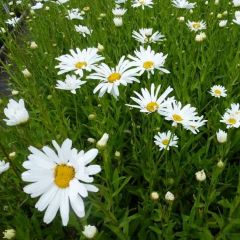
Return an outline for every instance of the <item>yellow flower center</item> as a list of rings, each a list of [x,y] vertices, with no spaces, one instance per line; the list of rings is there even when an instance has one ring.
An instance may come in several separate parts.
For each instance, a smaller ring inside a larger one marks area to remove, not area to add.
[[[194,29],[199,29],[201,25],[199,22],[194,22],[192,25]]]
[[[113,83],[121,78],[121,74],[120,74],[116,72],[115,72],[111,74],[110,74],[107,79],[109,79],[107,80],[111,83]]]
[[[75,66],[77,69],[81,69],[87,66],[87,62],[83,61],[84,62],[77,62],[75,65]]]
[[[236,124],[236,119],[234,118],[229,118],[228,121],[228,123],[232,125]]]
[[[149,69],[153,68],[154,64],[154,62],[152,61],[147,61],[143,63],[143,66],[145,69]]]
[[[162,144],[167,145],[169,144],[169,139],[164,139],[162,142]]]
[[[139,0],[140,5],[141,4],[144,4],[145,2],[145,0]]]
[[[215,94],[219,96],[219,94],[220,96],[222,92],[218,89],[217,88],[214,92]]]
[[[172,116],[174,121],[179,122],[183,121],[183,119],[180,115],[176,114],[175,114]]]
[[[75,171],[73,167],[72,166],[68,166],[64,164],[60,164],[62,165],[57,165],[55,169],[55,179],[54,181],[56,185],[60,188],[65,188],[69,187],[69,182],[73,179],[75,175]]]
[[[155,112],[159,107],[159,105],[155,102],[151,102],[147,104],[146,109],[150,112]]]

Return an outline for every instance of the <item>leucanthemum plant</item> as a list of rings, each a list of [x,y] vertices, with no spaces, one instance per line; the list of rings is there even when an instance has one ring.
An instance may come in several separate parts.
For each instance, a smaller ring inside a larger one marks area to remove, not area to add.
[[[192,21],[188,20],[187,25],[190,30],[195,32],[200,31],[206,29],[206,27],[207,27],[205,22],[203,20],[199,21]]]
[[[169,150],[171,146],[172,147],[178,147],[177,142],[178,141],[178,137],[173,133],[170,131],[166,131],[168,132],[158,132],[154,137],[154,142],[158,147],[159,145],[160,150],[165,150],[163,149]]]
[[[97,192],[98,188],[92,184],[93,180],[94,180],[92,176],[100,172],[102,168],[98,165],[89,165],[96,157],[98,153],[98,149],[92,149],[86,152],[82,150],[80,151],[72,147],[72,142],[70,139],[66,139],[60,147],[55,140],[51,141],[55,149],[54,150],[47,146],[45,146],[40,150],[34,147],[28,147],[31,153],[23,164],[26,171],[22,173],[22,177],[23,181],[30,183],[24,187],[24,192],[31,195],[32,198],[40,197],[35,206],[40,211],[45,211],[44,217],[43,221],[48,224],[54,219],[59,209],[62,220],[62,223],[65,227],[68,223],[69,219],[70,206],[79,218],[85,217],[85,210],[83,198],[87,197],[89,192]]]
[[[133,0],[132,3],[132,7],[134,8],[141,7],[144,11],[145,7],[153,8],[151,7],[153,7],[153,0]]]
[[[153,29],[151,28],[142,28],[141,30],[140,28],[138,32],[134,30],[132,34],[133,38],[137,41],[143,44],[148,44],[153,43],[160,42],[164,40],[165,40],[165,36],[163,35],[158,31],[157,31],[153,33]]]

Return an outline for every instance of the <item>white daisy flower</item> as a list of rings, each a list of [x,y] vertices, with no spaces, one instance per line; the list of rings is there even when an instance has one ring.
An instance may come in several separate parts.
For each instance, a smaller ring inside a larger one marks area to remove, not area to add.
[[[196,120],[190,121],[189,122],[189,123],[182,126],[186,129],[189,130],[194,134],[197,134],[199,132],[199,128],[205,125],[207,121],[208,120],[204,120],[203,117],[204,116],[198,117],[198,116],[194,119]]]
[[[218,98],[222,97],[226,97],[227,96],[226,91],[227,91],[224,86],[218,85],[214,85],[213,88],[212,86],[210,91],[209,91],[211,95]]]
[[[21,124],[27,122],[29,118],[29,116],[28,112],[25,107],[24,100],[22,99],[18,100],[20,101],[18,102],[12,99],[10,99],[8,104],[6,108],[4,108],[4,113],[8,119],[3,119],[6,123],[9,126],[13,126]]]
[[[92,165],[88,166],[88,164],[94,160],[98,153],[98,149],[92,149],[86,152],[82,150],[79,153],[76,148],[72,148],[72,142],[70,139],[66,139],[63,143],[61,147],[54,140],[52,143],[56,150],[56,152],[48,146],[44,146],[41,151],[31,146],[29,149],[31,153],[23,164],[23,166],[26,170],[22,175],[22,180],[31,183],[24,187],[24,192],[30,194],[32,198],[41,196],[35,206],[40,211],[46,210],[43,221],[48,224],[54,219],[59,209],[62,220],[64,226],[68,225],[70,206],[78,217],[85,217],[85,212],[84,203],[82,198],[86,198],[88,196],[88,192],[97,192],[98,188],[91,184],[94,180],[92,176],[100,172],[102,168],[98,165]]]
[[[155,92],[155,86],[152,82],[151,87],[151,91],[149,91],[145,88],[141,88],[141,91],[142,95],[135,91],[134,92],[137,97],[131,97],[132,100],[137,103],[137,105],[133,105],[127,104],[126,105],[131,107],[140,109],[140,112],[149,113],[157,112],[161,113],[161,110],[173,101],[174,101],[174,97],[166,99],[166,97],[174,90],[170,87],[168,87],[159,97],[160,88],[161,90],[161,85],[159,85]]]
[[[222,130],[220,128],[218,132],[216,132],[217,137],[217,141],[220,143],[225,143],[227,140],[227,132],[226,132]]]
[[[83,17],[79,9],[77,8],[75,8],[67,11],[68,13],[68,15],[66,17],[67,19],[72,20],[74,19],[83,20]]]
[[[154,142],[158,147],[159,145],[160,150],[165,150],[163,149],[169,150],[170,147],[178,147],[177,143],[178,137],[174,134],[170,132],[172,131],[167,131],[169,132],[162,132],[164,133],[158,132],[154,137]]]
[[[134,8],[138,7],[142,7],[143,10],[145,7],[149,7],[152,8],[153,2],[153,0],[133,0],[132,3],[132,7]]]
[[[196,3],[190,3],[186,0],[172,0],[172,5],[177,8],[184,9],[193,9],[195,7]]]
[[[237,114],[239,115],[230,112],[230,109],[228,109],[227,112],[225,112],[220,121],[221,122],[225,123],[227,126],[227,128],[239,128],[240,124],[240,114]]]
[[[20,18],[16,17],[12,17],[14,18],[9,19],[6,21],[5,22],[10,25],[14,27],[15,27],[18,22],[19,22]]]
[[[152,28],[141,28],[143,29],[139,29],[139,32],[135,31],[133,31],[132,36],[135,39],[139,42],[143,44],[148,43],[154,43],[165,40],[163,39],[166,37],[163,35],[158,31],[157,30],[154,34]]]
[[[118,64],[115,68],[111,68],[107,65],[103,63],[97,67],[94,68],[95,73],[90,74],[87,78],[89,79],[100,80],[100,82],[94,90],[93,93],[95,93],[99,91],[99,97],[102,97],[106,92],[112,95],[116,98],[119,96],[119,91],[118,87],[121,85],[125,86],[134,82],[139,82],[139,80],[135,77],[138,76],[136,68],[133,67],[130,61],[125,59],[124,55],[120,60]]]
[[[116,9],[112,9],[112,12],[115,17],[121,17],[125,14],[127,10],[123,8],[114,8]]]
[[[199,117],[197,117],[196,108],[190,106],[192,105],[188,104],[182,107],[182,106],[181,102],[173,101],[163,109],[162,108],[161,115],[165,116],[165,119],[169,121],[173,121],[173,126],[177,126],[179,123],[183,125],[188,126],[193,122],[197,121]]]
[[[75,30],[82,35],[84,36],[82,37],[87,37],[87,35],[91,35],[93,30],[88,28],[87,26],[79,25],[75,25]]]
[[[86,81],[81,81],[79,77],[78,79],[75,75],[66,75],[66,77],[65,81],[57,80],[57,83],[56,88],[59,89],[64,90],[68,90],[72,92],[70,93],[76,94],[76,89],[79,89],[81,86],[82,85],[86,83]]]
[[[234,7],[239,7],[240,5],[240,0],[232,0],[232,2]]]
[[[239,25],[240,25],[240,11],[236,11],[235,14],[235,19],[233,19],[233,22]]]
[[[30,8],[33,10],[37,10],[43,8],[44,5],[40,2],[38,2]]]
[[[239,103],[235,104],[237,103],[233,103],[232,105],[231,103],[231,108],[226,110],[228,111],[227,112],[232,115],[236,115],[240,117],[240,107]]]
[[[9,169],[10,165],[9,162],[5,162],[3,159],[1,162],[0,160],[0,174],[1,174]]]
[[[81,50],[78,47],[75,51],[72,49],[70,50],[70,54],[63,55],[55,59],[57,59],[61,63],[55,67],[60,69],[59,73],[57,74],[62,74],[73,71],[74,73],[80,75],[82,78],[83,74],[84,69],[85,70],[89,72],[91,72],[94,66],[100,61],[104,59],[105,58],[101,56],[96,52],[98,52],[98,48],[89,48]]]
[[[189,21],[188,19],[187,25],[191,31],[195,31],[196,32],[201,30],[206,29],[206,23],[203,21],[194,22],[196,21]]]
[[[138,50],[134,51],[135,55],[136,56],[130,56],[132,55],[127,56],[132,60],[133,60],[133,65],[136,66],[137,70],[141,76],[145,71],[148,73],[148,78],[150,78],[150,74],[154,74],[154,70],[157,69],[165,73],[171,73],[166,69],[164,68],[164,64],[167,57],[167,55],[163,55],[163,53],[155,53],[155,51],[150,49],[152,48],[149,45],[145,50],[141,45],[139,52]]]

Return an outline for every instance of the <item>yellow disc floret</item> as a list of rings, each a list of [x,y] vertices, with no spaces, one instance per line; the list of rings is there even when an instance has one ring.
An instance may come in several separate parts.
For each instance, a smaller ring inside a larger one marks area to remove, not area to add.
[[[121,74],[120,74],[116,72],[115,72],[111,74],[110,74],[107,79],[108,79],[108,82],[113,83],[116,81],[117,81],[121,78]]]
[[[143,67],[146,69],[150,69],[154,67],[154,62],[152,61],[146,61],[143,63]]]
[[[159,105],[155,102],[151,102],[147,104],[146,109],[150,112],[155,112],[159,107]]]
[[[80,61],[76,63],[75,66],[77,69],[81,69],[87,66],[87,62],[83,61]]]
[[[174,121],[179,122],[183,121],[183,119],[180,115],[176,114],[175,115],[174,113],[172,117]]]
[[[65,188],[69,187],[69,182],[73,179],[75,175],[75,171],[73,167],[71,166],[66,165],[64,164],[60,164],[62,165],[57,165],[55,168],[55,179],[54,181],[56,185],[60,188]]]

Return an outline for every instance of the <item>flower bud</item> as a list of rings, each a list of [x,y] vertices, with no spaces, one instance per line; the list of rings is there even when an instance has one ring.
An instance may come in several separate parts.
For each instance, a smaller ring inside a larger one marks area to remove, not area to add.
[[[93,138],[89,138],[86,140],[90,143],[95,143],[97,141]]]
[[[28,69],[26,67],[22,72],[25,78],[30,78],[32,76]]]
[[[88,119],[89,120],[94,120],[96,118],[96,114],[89,114]]]
[[[14,159],[16,156],[16,152],[11,152],[10,154],[9,152],[9,157],[10,159]]]
[[[15,237],[16,233],[17,232],[13,229],[8,229],[4,231],[3,234],[4,235],[3,238],[8,239],[13,239]]]
[[[118,151],[115,152],[115,157],[117,157],[117,158],[121,156],[121,153]]]
[[[202,170],[195,173],[195,174],[197,181],[200,181],[201,182],[206,180],[206,175],[204,171],[205,170]]]
[[[84,231],[82,231],[83,235],[88,239],[91,239],[95,237],[93,236],[95,236],[97,232],[97,228],[94,226],[90,225],[86,225],[85,227],[84,225]]]
[[[97,147],[100,148],[104,148],[107,144],[109,138],[109,134],[105,133],[104,133],[100,140],[97,142]]]
[[[165,200],[171,202],[175,200],[174,194],[169,191],[165,194]]]
[[[153,192],[150,194],[150,198],[155,201],[159,199],[159,194],[157,192]]]
[[[32,41],[30,44],[30,48],[33,49],[34,49],[38,48],[38,44],[37,46],[36,42]]]
[[[217,137],[217,141],[220,143],[225,143],[227,140],[227,133],[226,132],[221,130],[220,128],[219,131],[216,133]]]

